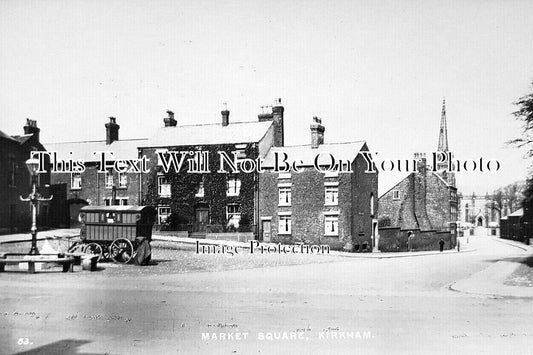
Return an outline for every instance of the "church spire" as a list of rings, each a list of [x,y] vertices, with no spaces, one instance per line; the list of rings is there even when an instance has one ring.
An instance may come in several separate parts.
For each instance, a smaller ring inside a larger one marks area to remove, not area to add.
[[[447,128],[446,113],[445,102],[445,98],[443,98],[442,111],[441,115],[440,130],[439,134],[438,149],[436,150],[446,152],[448,151],[448,143]]]

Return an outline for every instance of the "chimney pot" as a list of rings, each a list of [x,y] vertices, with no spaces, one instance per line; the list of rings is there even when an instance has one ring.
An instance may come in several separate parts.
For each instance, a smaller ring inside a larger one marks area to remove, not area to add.
[[[119,140],[119,130],[120,126],[116,123],[116,118],[111,116],[109,118],[109,122],[105,124],[106,130],[106,144],[110,144],[114,142],[115,141]]]
[[[36,120],[32,120],[28,118],[26,120],[26,125],[22,128],[24,128],[24,134],[33,134],[33,135],[38,142],[39,140],[39,136],[40,130],[37,125],[37,121]]]
[[[222,126],[224,127],[229,125],[229,119],[230,111],[226,109],[221,111],[222,117]]]
[[[169,110],[166,111],[166,112],[168,116],[164,118],[164,126],[167,127],[175,127],[177,124],[177,122],[174,117],[174,112]]]
[[[322,144],[324,143],[324,135],[325,127],[321,124],[322,120],[314,115],[313,119],[313,123],[310,125],[311,131],[311,145],[313,149],[317,148]]]

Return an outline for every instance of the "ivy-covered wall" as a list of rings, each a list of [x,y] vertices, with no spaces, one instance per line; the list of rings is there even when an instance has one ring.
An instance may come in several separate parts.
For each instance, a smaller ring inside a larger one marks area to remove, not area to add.
[[[156,206],[170,206],[172,214],[171,219],[172,229],[182,228],[195,222],[195,211],[198,206],[207,207],[209,211],[209,224],[213,226],[213,231],[226,231],[227,227],[226,206],[230,204],[239,204],[241,215],[240,225],[239,229],[243,231],[253,231],[257,183],[257,172],[247,173],[218,173],[220,162],[218,152],[223,151],[227,153],[229,157],[233,157],[233,153],[236,149],[234,144],[225,144],[221,145],[183,146],[164,148],[170,151],[207,151],[209,155],[209,173],[188,173],[188,164],[184,163],[178,174],[171,169],[168,173],[164,173],[162,167],[157,166],[157,155],[155,151],[162,148],[141,148],[140,153],[149,159],[150,173],[144,175],[142,186],[142,204]],[[171,198],[159,197],[157,176],[166,175],[171,186]],[[227,182],[228,176],[237,178],[241,181],[240,192],[239,196],[227,196]],[[256,159],[258,155],[257,145],[249,142],[244,150],[247,158]],[[204,197],[196,197],[201,180],[203,181],[204,191]],[[231,171],[230,166],[226,166],[226,171]]]

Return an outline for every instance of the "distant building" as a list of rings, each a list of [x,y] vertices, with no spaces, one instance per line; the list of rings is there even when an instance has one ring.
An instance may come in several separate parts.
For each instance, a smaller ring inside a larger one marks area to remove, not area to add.
[[[470,195],[459,195],[460,205],[460,222],[463,223],[478,227],[489,227],[497,225],[500,218],[505,216],[510,212],[505,201],[504,206],[501,210],[495,200],[494,196],[489,194],[477,196],[474,192]]]
[[[524,218],[524,209],[522,208],[515,211],[500,219],[500,234],[501,238],[513,240],[523,242],[529,245],[533,241],[533,237],[530,232],[530,228],[527,222]]]
[[[455,246],[456,225],[458,209],[457,190],[455,186],[455,177],[453,173],[428,171],[425,153],[416,153],[414,158],[420,161],[417,172],[413,172],[385,193],[379,198],[380,240],[380,250],[386,251],[403,250],[419,250],[438,249],[440,239],[444,239],[446,248],[451,248]],[[445,102],[443,102],[439,135],[438,152],[448,152],[447,128]]]
[[[292,245],[298,243],[328,245],[333,249],[343,249],[351,251],[372,251],[378,226],[377,213],[378,173],[365,173],[366,165],[363,158],[359,153],[368,150],[367,144],[363,141],[344,143],[324,143],[324,127],[316,116],[311,126],[311,144],[307,145],[280,147],[273,147],[268,153],[264,164],[267,171],[259,176],[260,240],[267,242],[279,242]],[[301,172],[281,173],[273,170],[277,153],[279,157],[287,156],[289,161],[302,161],[299,165]],[[324,170],[329,163],[329,153],[338,161],[341,160],[347,163],[349,172],[319,172],[314,165],[315,158],[319,155],[319,164]]]
[[[20,196],[26,197],[31,191],[30,175],[26,166],[26,160],[30,159],[31,151],[41,151],[46,150],[40,142],[40,131],[35,120],[27,119],[24,129],[24,134],[11,136],[0,131],[0,195],[2,200],[0,204],[0,232],[13,232],[30,229],[31,223],[31,212],[29,203],[20,200]],[[48,225],[49,207],[49,203],[40,203],[38,209],[38,226]],[[45,195],[49,194],[45,185],[49,184],[49,174],[38,174],[37,181],[38,190]]]
[[[83,160],[85,164],[85,171],[72,173],[58,172],[51,174],[51,181],[56,191],[62,191],[65,196],[65,205],[56,214],[60,225],[74,227],[78,225],[78,213],[80,208],[86,205],[138,205],[140,201],[140,188],[141,174],[136,172],[118,173],[111,167],[99,171],[102,154],[96,152],[104,152],[106,160],[111,164],[118,159],[128,160],[137,158],[137,147],[147,141],[146,139],[133,139],[119,140],[119,126],[114,117],[110,117],[109,122],[105,124],[106,134],[106,139],[94,141],[82,141],[59,143],[46,143],[49,153],[56,153],[59,168],[67,169],[64,164],[70,164],[70,160]]]

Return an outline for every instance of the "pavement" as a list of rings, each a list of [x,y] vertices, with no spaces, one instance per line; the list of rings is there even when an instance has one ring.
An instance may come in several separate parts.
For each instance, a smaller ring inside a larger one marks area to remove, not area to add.
[[[146,354],[208,354],[278,354],[282,352],[294,354],[444,354],[455,353],[478,354],[529,354],[533,344],[533,301],[528,292],[531,287],[507,286],[500,282],[533,252],[528,246],[485,236],[474,236],[461,244],[470,251],[427,254],[422,257],[378,258],[349,257],[334,262],[223,271],[111,276],[105,269],[95,273],[5,273],[0,276],[0,352],[8,354]]]
[[[510,246],[517,249],[517,256],[498,261],[479,272],[474,274],[467,278],[458,281],[450,285],[450,289],[461,292],[482,295],[488,295],[502,297],[533,298],[533,287],[529,287],[511,286],[504,283],[509,276],[519,267],[521,262],[533,255],[533,247],[518,242],[487,236],[490,239],[498,243]]]
[[[472,236],[471,239],[480,238],[489,239],[499,243],[505,244],[517,249],[518,253],[523,252],[522,256],[518,255],[513,260],[501,260],[481,271],[449,285],[450,290],[473,294],[506,297],[533,297],[533,288],[504,285],[505,281],[516,269],[520,265],[520,261],[533,254],[533,247],[518,242],[501,239],[496,236]],[[361,258],[380,259],[395,258],[418,257],[443,254],[453,254],[458,253],[456,249],[442,251],[393,252],[385,253],[380,252],[366,253],[351,253],[335,251],[330,251],[330,255],[351,258]],[[237,246],[244,248],[250,248],[250,242],[244,242],[188,238],[164,235],[154,233],[153,240],[163,241],[187,244],[196,244],[196,242],[203,244]],[[69,238],[79,236],[79,228],[73,229],[57,229],[45,231],[39,231],[37,240]],[[5,243],[27,242],[31,241],[31,235],[27,233],[17,233],[19,234],[0,235],[0,244]],[[468,237],[460,237],[461,253],[467,253],[476,251],[475,246],[471,245]]]
[[[42,231],[38,231],[37,240],[42,240],[58,238],[66,238],[70,237],[79,236],[80,232],[79,228],[75,229],[57,229]],[[24,233],[10,234],[0,235],[0,244],[3,243],[29,242],[32,240],[30,232]]]
[[[375,258],[379,259],[386,258],[390,258],[413,257],[440,254],[441,252],[437,251],[396,252],[382,253],[383,252],[361,253],[352,253],[337,251],[330,251],[330,255],[335,256],[339,256],[355,258]],[[196,244],[197,241],[202,244],[236,246],[243,248],[250,248],[250,242],[225,241],[225,240],[187,238],[167,235],[161,235],[155,232],[152,237],[153,240],[173,242],[187,244]],[[37,240],[69,238],[79,236],[79,228],[73,229],[58,229],[43,231],[38,231]],[[27,233],[23,233],[4,235],[0,235],[0,244],[5,243],[31,242],[31,234]],[[474,250],[465,242],[461,242],[461,252],[470,252]],[[456,249],[444,250],[442,253],[457,253]],[[261,243],[265,245],[277,245],[274,243]]]

